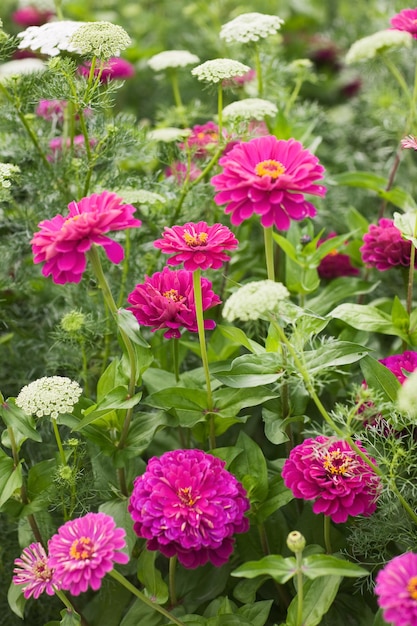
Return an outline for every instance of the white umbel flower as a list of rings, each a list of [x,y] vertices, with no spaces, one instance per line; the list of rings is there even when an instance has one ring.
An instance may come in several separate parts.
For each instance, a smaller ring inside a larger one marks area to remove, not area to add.
[[[261,121],[266,117],[276,115],[278,111],[277,106],[273,103],[267,100],[259,98],[247,98],[233,102],[225,107],[222,112],[224,120],[235,121],[248,120],[246,121],[254,120]]]
[[[291,296],[285,286],[281,283],[270,280],[262,280],[260,281],[253,281],[245,284],[232,294],[225,303],[223,310],[223,316],[227,321],[231,322],[237,319],[244,321],[248,321],[262,319],[271,313],[278,312],[279,303]]]
[[[218,58],[204,62],[191,70],[192,75],[196,76],[201,81],[214,83],[218,83],[224,80],[231,79],[237,76],[242,76],[248,72],[251,68],[235,60],[226,58]]]
[[[147,133],[147,137],[152,140],[165,143],[168,143],[180,141],[187,137],[191,133],[190,129],[186,129],[175,127],[162,127],[151,130]]]
[[[158,72],[163,71],[168,69],[172,69],[194,65],[200,61],[198,56],[185,50],[168,50],[159,53],[151,57],[147,62],[149,66],[153,71]]]
[[[38,417],[49,416],[56,420],[59,415],[67,413],[71,413],[81,394],[82,390],[78,383],[66,377],[54,376],[50,377],[43,377],[34,381],[22,388],[16,399],[16,405],[23,410],[26,414]]]
[[[101,60],[107,60],[112,57],[119,56],[122,50],[130,46],[131,40],[126,31],[120,26],[104,21],[92,22],[82,24],[72,35],[69,44],[83,55],[91,58],[96,57]]]
[[[19,49],[28,49],[35,52],[39,52],[53,57],[59,55],[61,51],[74,52],[81,52],[70,43],[71,38],[78,29],[86,23],[68,20],[49,22],[40,26],[31,26],[16,35],[21,40],[18,46]]]
[[[269,36],[277,33],[284,21],[284,20],[277,16],[258,13],[256,12],[241,14],[241,15],[223,25],[220,32],[220,38],[229,43],[236,42],[243,43],[256,42]]]
[[[0,80],[22,75],[31,74],[37,72],[41,72],[46,70],[46,66],[40,59],[28,58],[23,59],[17,59],[0,65]]]
[[[408,31],[403,31],[386,29],[375,33],[371,35],[358,40],[352,44],[345,57],[346,64],[353,64],[362,61],[372,59],[378,54],[394,48],[403,47],[411,48],[413,37]]]
[[[12,181],[20,172],[20,168],[16,165],[9,163],[4,163],[0,162],[0,185],[3,189],[7,189],[11,187]]]
[[[407,413],[415,420],[417,417],[417,369],[408,376],[401,387],[398,391],[397,404],[400,411]]]

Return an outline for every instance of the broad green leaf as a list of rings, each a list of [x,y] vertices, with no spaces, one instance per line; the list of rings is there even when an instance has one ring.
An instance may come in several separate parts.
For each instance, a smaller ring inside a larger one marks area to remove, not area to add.
[[[312,581],[307,581],[304,585],[304,592],[302,618],[302,626],[318,626],[332,604],[335,598],[342,579],[340,576],[325,576]],[[288,609],[286,626],[299,626],[297,619],[297,611],[298,601],[297,596],[292,601]]]
[[[340,302],[344,301],[348,298],[363,294],[370,293],[378,286],[379,282],[369,283],[358,278],[350,277],[348,281],[345,276],[333,280],[321,290],[318,294],[308,299],[307,303],[307,307],[319,315],[325,315],[330,311]]]
[[[9,457],[0,450],[0,509],[6,501],[12,496],[14,492],[22,486],[22,471],[21,464],[15,467],[13,459]]]
[[[355,207],[351,206],[348,211],[345,217],[347,225],[351,231],[355,231],[357,233],[356,236],[360,238],[369,230],[369,222]]]
[[[315,554],[303,559],[302,571],[308,579],[314,579],[319,577],[328,575],[333,576],[358,577],[369,575],[369,572],[365,569],[355,564],[331,555]]]
[[[207,409],[207,393],[201,389],[176,386],[178,387],[170,387],[154,393],[150,395],[146,398],[146,404],[158,408],[166,410],[172,409],[202,411]]]
[[[256,342],[251,339],[239,328],[233,326],[219,325],[218,324],[217,328],[221,334],[237,343],[242,346],[248,349],[249,352],[260,354],[265,352],[265,348]]]
[[[51,476],[53,476],[57,468],[55,459],[47,459],[38,463],[37,463],[30,468],[28,472],[27,487],[27,493],[28,497],[31,501],[40,496],[41,500],[44,499],[48,500],[50,497],[50,492],[52,485]]]
[[[333,341],[325,344],[314,350],[304,352],[304,362],[310,373],[320,372],[324,369],[351,364],[363,358],[371,350],[358,344],[342,341]]]
[[[260,387],[244,389],[238,389],[224,388],[214,391],[213,395],[214,407],[224,413],[227,408],[232,415],[237,415],[241,409],[254,406],[259,406],[265,402],[276,398],[277,394],[273,393],[268,389]]]
[[[237,615],[241,616],[246,619],[250,622],[251,626],[265,626],[274,600],[268,600],[266,601],[261,601],[251,604],[246,604],[238,609]]]
[[[386,400],[393,402],[396,402],[398,391],[401,385],[396,376],[386,367],[381,363],[368,355],[361,360],[360,365],[364,378],[368,386],[382,393]]]
[[[143,600],[137,599],[125,615],[120,624],[120,626],[137,626],[141,625],[146,626],[161,626],[167,623],[167,621],[164,616],[157,612],[151,607],[143,603]]]
[[[283,585],[295,575],[297,568],[295,557],[289,557],[285,558],[279,555],[269,555],[257,561],[250,561],[245,563],[232,572],[231,576],[247,578],[254,578],[258,576],[267,575]]]
[[[254,354],[244,355],[235,359],[228,370],[219,371],[213,370],[214,377],[227,386],[236,388],[255,387],[260,386],[277,381],[283,374],[278,355],[271,353],[265,354]]]
[[[251,621],[248,620],[240,615],[229,614],[227,615],[220,615],[216,617],[209,618],[206,622],[207,626],[253,626]]]
[[[10,608],[16,615],[22,619],[24,618],[24,609],[26,604],[26,600],[23,595],[22,585],[15,585],[11,581],[8,591],[7,595],[8,603]]]
[[[115,411],[119,409],[127,409],[132,408],[139,403],[142,397],[142,391],[129,398],[128,388],[124,386],[120,386],[113,389],[105,396],[101,400],[98,404],[90,406],[84,412],[84,417],[78,424],[73,426],[73,430],[78,431],[84,428],[95,421],[101,418],[111,411]]]
[[[393,300],[391,315],[392,321],[395,327],[399,329],[402,333],[408,334],[410,326],[410,317],[407,312],[404,306],[396,295]]]
[[[298,265],[298,266],[303,267],[303,262],[299,254],[296,249],[289,240],[289,239],[279,234],[274,232],[273,237],[275,241],[278,245],[292,261]]]
[[[397,336],[407,341],[409,337],[400,331],[392,322],[391,316],[377,308],[370,305],[350,304],[346,303],[340,305],[328,314],[332,318],[340,319],[354,328],[361,330],[365,330],[369,332],[380,332],[378,333]]]
[[[168,587],[162,578],[161,572],[155,567],[155,562],[157,555],[156,551],[151,551],[144,549],[139,556],[137,573],[138,579],[145,587],[146,595],[159,604],[164,604],[168,601],[169,595]]]
[[[15,404],[15,398],[8,398],[8,400],[0,404],[0,415],[7,426],[17,430],[25,437],[38,442],[42,441],[41,435],[36,430],[34,426],[34,421],[33,417],[26,415],[26,413]]]
[[[132,312],[125,309],[119,309],[118,314],[116,319],[118,326],[129,338],[132,342],[145,348],[150,348],[149,344],[146,341],[142,336],[140,332],[140,327],[138,322]]]
[[[189,614],[187,615],[181,616],[181,621],[189,626],[206,626],[207,622],[206,618],[202,616],[195,614]]]
[[[61,617],[60,626],[81,626],[81,618],[77,613],[73,611],[68,609],[65,609],[60,612]]]
[[[373,620],[372,626],[390,626],[384,619],[382,609],[379,609],[376,614],[375,617],[374,622]]]
[[[294,497],[290,489],[285,486],[281,476],[277,474],[270,482],[267,496],[257,509],[255,515],[257,523],[262,523],[272,514],[280,508],[290,502]]]
[[[408,192],[404,190],[399,187],[395,187],[387,191],[385,189],[379,190],[378,195],[392,204],[406,212],[411,211],[416,208],[416,204],[412,196]]]
[[[130,557],[137,540],[137,536],[133,529],[132,520],[131,516],[127,509],[128,505],[128,499],[123,500],[115,499],[102,503],[99,507],[99,511],[111,516],[114,520],[116,524],[116,527],[125,529],[126,533],[126,537],[125,538],[127,547],[123,551],[127,552]]]
[[[370,172],[356,171],[351,172],[346,172],[333,176],[333,180],[340,185],[367,189],[378,192],[384,189],[387,184],[387,180]]]
[[[266,462],[263,452],[256,442],[241,430],[235,446],[243,450],[230,465],[230,471],[238,477],[246,489],[250,500],[261,502],[266,498],[268,491],[268,478]]]
[[[123,371],[120,360],[114,358],[100,377],[97,384],[97,400],[98,402],[108,394],[113,389],[120,386],[124,386],[128,384],[128,378]]]
[[[129,456],[134,457],[144,451],[151,443],[157,431],[167,426],[173,427],[177,427],[178,423],[177,418],[173,417],[162,411],[155,411],[151,412],[141,412],[135,413],[127,437],[125,449],[129,452]]]
[[[268,576],[259,576],[252,579],[243,579],[238,582],[233,591],[233,594],[236,599],[242,603],[255,602],[257,594],[258,589],[263,585],[266,580],[268,580]]]

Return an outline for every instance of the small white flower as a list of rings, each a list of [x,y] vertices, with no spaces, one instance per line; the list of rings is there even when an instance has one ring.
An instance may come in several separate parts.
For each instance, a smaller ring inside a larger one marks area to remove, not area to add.
[[[96,57],[102,60],[107,60],[115,56],[119,56],[121,51],[127,48],[131,43],[131,39],[125,30],[120,26],[104,21],[83,23],[72,35],[69,42],[73,49],[79,51],[83,55],[90,57]]]
[[[196,76],[201,81],[216,83],[224,80],[231,79],[237,76],[242,76],[250,70],[250,67],[232,59],[224,58],[218,58],[216,59],[209,60],[191,70],[192,75]]]
[[[120,197],[122,197],[125,202],[131,204],[147,204],[151,205],[158,204],[162,204],[166,202],[166,199],[161,195],[157,193],[142,189],[120,189],[116,191]]]
[[[397,403],[399,410],[406,413],[409,413],[412,418],[417,418],[417,370],[409,375],[404,382],[399,390],[398,389]]]
[[[26,58],[24,59],[17,59],[0,65],[0,80],[6,79],[11,77],[29,74],[46,70],[46,66],[41,60],[32,58]]]
[[[0,187],[7,189],[11,187],[12,180],[20,173],[20,168],[16,165],[9,163],[0,163]]]
[[[231,322],[236,319],[243,321],[257,320],[264,318],[271,313],[278,312],[279,303],[291,296],[285,286],[281,283],[270,280],[262,280],[260,281],[253,281],[245,284],[232,294],[225,303],[223,310],[223,316],[227,321]]]
[[[23,410],[26,414],[38,417],[49,416],[56,420],[59,415],[67,413],[71,413],[81,394],[82,390],[78,383],[66,377],[54,376],[50,377],[43,377],[34,381],[22,388],[16,399],[16,405]]]
[[[364,38],[358,40],[352,44],[345,57],[346,64],[352,64],[361,61],[372,59],[378,54],[386,51],[392,48],[403,47],[411,48],[413,38],[411,34],[406,31],[403,31],[386,29],[375,33]]]
[[[18,49],[27,49],[51,56],[57,56],[61,51],[76,52],[80,53],[80,51],[70,44],[71,37],[85,23],[69,20],[49,22],[40,26],[31,26],[16,35],[21,39]]]
[[[184,129],[175,127],[162,127],[160,128],[156,128],[148,132],[147,137],[152,140],[167,143],[179,141],[185,138],[192,132],[188,129]]]
[[[269,116],[273,116],[277,114],[278,110],[276,105],[270,101],[258,98],[247,98],[233,102],[225,107],[222,112],[224,120],[236,121],[245,120],[256,120],[260,121]]]
[[[228,22],[221,27],[220,38],[224,40],[228,43],[235,42],[243,43],[254,42],[272,35],[276,34],[284,22],[280,17],[272,15],[263,14],[255,12],[243,14]]]
[[[167,50],[152,56],[147,62],[149,66],[153,71],[158,72],[172,68],[185,67],[190,65],[194,65],[200,61],[199,57],[185,50]]]

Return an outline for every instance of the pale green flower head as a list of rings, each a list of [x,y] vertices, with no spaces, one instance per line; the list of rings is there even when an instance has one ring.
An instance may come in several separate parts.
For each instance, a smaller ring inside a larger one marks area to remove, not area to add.
[[[0,187],[4,189],[8,189],[11,187],[12,183],[18,176],[21,170],[18,166],[13,164],[7,163],[0,163]]]
[[[66,377],[56,376],[51,377],[43,377],[34,381],[22,388],[16,399],[16,405],[23,410],[26,414],[38,417],[49,416],[56,420],[60,414],[71,413],[81,394],[82,390],[79,384]]]
[[[159,128],[156,128],[148,132],[147,136],[150,140],[166,143],[168,143],[180,141],[186,138],[190,134],[191,130],[175,127],[163,127]]]
[[[411,210],[404,213],[395,212],[393,216],[394,225],[401,233],[403,238],[408,240],[412,242],[415,247],[417,247],[417,210]]]
[[[277,33],[284,21],[284,20],[277,16],[258,13],[256,12],[241,14],[241,15],[223,25],[220,31],[220,38],[228,43],[238,42],[241,43],[247,43],[256,42],[269,36]]]
[[[119,56],[121,51],[127,48],[131,43],[130,37],[122,27],[113,24],[109,22],[102,21],[96,22],[86,23],[79,27],[73,34],[70,39],[70,45],[79,50],[81,54],[91,58],[96,57],[102,60],[107,60],[112,57]]]
[[[191,70],[192,75],[196,76],[201,81],[211,83],[218,83],[224,80],[231,79],[245,74],[252,68],[235,60],[226,58],[218,58],[204,62]]]
[[[149,66],[153,71],[158,72],[170,69],[185,67],[190,65],[194,65],[200,61],[198,56],[185,50],[167,50],[152,56],[147,62]]]
[[[397,405],[400,411],[407,413],[413,418],[417,418],[417,369],[406,378],[406,379],[398,392],[397,401]]]
[[[233,102],[224,108],[222,113],[224,121],[248,121],[253,120],[262,121],[266,117],[276,115],[278,111],[277,106],[273,103],[267,100],[259,98],[247,98]]]
[[[166,202],[166,198],[161,195],[160,194],[143,189],[120,189],[116,191],[120,197],[122,197],[125,202],[129,204],[150,204],[148,205],[162,204]]]
[[[346,64],[351,64],[371,59],[380,54],[394,48],[405,47],[410,48],[412,44],[413,38],[411,34],[406,31],[403,31],[386,29],[378,32],[354,42],[348,51],[345,58]]]
[[[64,315],[61,320],[60,323],[61,328],[66,332],[70,334],[74,334],[79,332],[85,324],[86,320],[86,316],[80,311],[76,310],[72,310]]]
[[[231,322],[237,319],[244,321],[249,321],[267,318],[271,314],[277,313],[281,302],[289,298],[290,293],[282,283],[269,280],[263,280],[259,281],[253,281],[245,284],[232,294],[225,303],[223,310],[223,316],[227,321]]]

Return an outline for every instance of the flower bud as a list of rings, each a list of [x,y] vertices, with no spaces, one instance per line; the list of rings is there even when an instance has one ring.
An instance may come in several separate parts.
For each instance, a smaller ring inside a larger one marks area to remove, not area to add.
[[[287,539],[287,545],[290,550],[295,553],[303,551],[306,545],[306,541],[304,537],[299,531],[293,531],[288,534]]]

